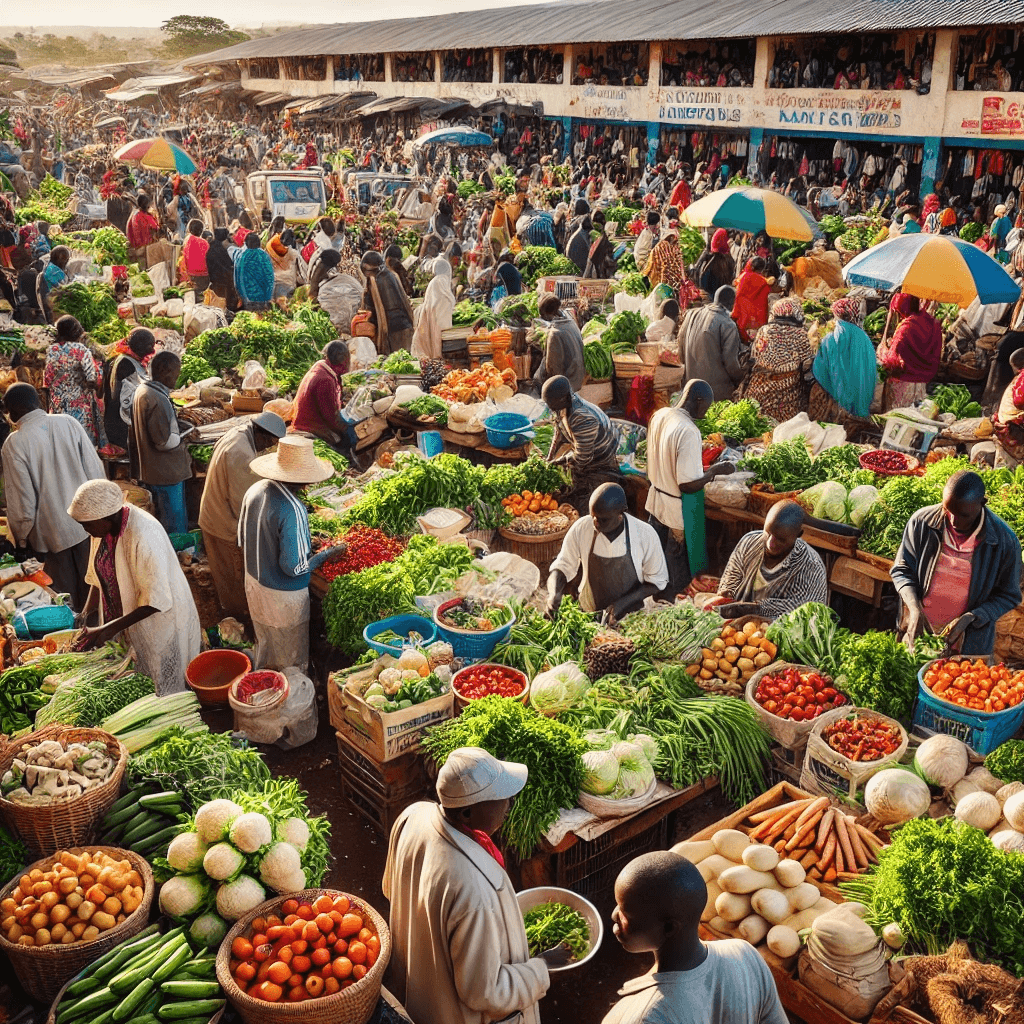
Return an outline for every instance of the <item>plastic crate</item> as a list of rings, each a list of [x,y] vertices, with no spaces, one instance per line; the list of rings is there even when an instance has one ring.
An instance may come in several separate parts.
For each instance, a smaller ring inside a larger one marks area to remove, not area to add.
[[[397,818],[408,806],[426,796],[426,789],[421,793],[414,793],[387,801],[381,801],[369,795],[351,778],[342,771],[341,776],[341,792],[351,810],[358,814],[377,832],[386,838],[389,836]]]
[[[957,706],[934,695],[923,682],[927,665],[918,673],[919,693],[913,716],[913,724],[916,729],[949,735],[959,739],[978,754],[985,755],[1013,736],[1024,721],[1024,703],[1003,711],[990,713],[974,711]]]
[[[407,754],[383,763],[377,762],[351,742],[345,731],[336,730],[339,766],[343,773],[359,785],[366,794],[388,803],[410,794],[421,794],[428,784],[424,760],[418,753]]]
[[[653,825],[628,837],[618,839],[614,830],[591,841],[581,841],[556,856],[555,884],[591,898],[604,898],[612,889],[619,873],[628,862],[645,853],[662,850],[667,847],[668,829],[668,815]]]

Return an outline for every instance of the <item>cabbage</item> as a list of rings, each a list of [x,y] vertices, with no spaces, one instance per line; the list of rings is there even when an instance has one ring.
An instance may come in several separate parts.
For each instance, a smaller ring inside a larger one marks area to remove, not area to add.
[[[604,729],[599,729],[595,730],[588,730],[583,735],[584,741],[591,750],[598,751],[609,751],[613,745],[618,741],[618,737],[614,732]]]
[[[938,733],[924,741],[919,747],[914,759],[914,768],[928,784],[947,789],[952,787],[966,776],[969,763],[968,749],[964,743],[954,737]]]
[[[643,794],[650,786],[654,778],[654,771],[645,754],[644,749],[639,743],[624,741],[613,744],[610,753],[618,759],[620,769],[617,783],[611,795],[611,799],[626,799]]]
[[[582,756],[585,774],[582,786],[583,791],[590,794],[602,796],[610,793],[616,786],[619,776],[619,761],[610,751],[604,750],[587,751]]]
[[[913,772],[902,768],[889,768],[880,771],[869,779],[865,787],[864,797],[866,809],[882,825],[898,824],[919,817],[927,812],[931,803],[931,796],[927,783]]]
[[[825,481],[803,491],[801,497],[802,501],[811,505],[813,516],[835,522],[845,521],[845,505],[847,493],[842,485],[834,481]]]
[[[636,743],[627,741],[620,741],[612,744],[611,751],[618,760],[621,767],[630,768],[638,768],[640,762],[647,762],[647,758],[642,746]]]
[[[539,711],[546,714],[564,711],[572,708],[590,685],[590,681],[574,662],[566,662],[536,676],[530,686],[530,703]]]
[[[641,747],[648,762],[653,766],[658,757],[659,749],[657,741],[651,736],[644,734],[631,734],[628,738],[629,741]]]
[[[866,513],[877,500],[879,495],[878,489],[870,485],[860,485],[849,492],[848,499],[851,506],[850,520],[853,525],[859,528],[862,524]]]

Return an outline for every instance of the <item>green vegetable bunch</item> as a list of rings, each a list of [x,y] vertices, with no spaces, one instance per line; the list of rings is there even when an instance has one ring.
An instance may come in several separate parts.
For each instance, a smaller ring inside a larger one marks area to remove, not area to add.
[[[423,416],[433,418],[439,426],[446,427],[448,419],[448,405],[443,400],[431,395],[425,395],[401,406],[416,418]]]
[[[738,402],[724,400],[713,403],[709,408],[705,417],[697,422],[702,438],[714,433],[739,440],[759,437],[771,428],[769,421],[761,415],[760,408],[756,400],[744,399]]]
[[[457,186],[457,194],[460,199],[466,199],[475,194],[486,191],[485,187],[472,179],[462,179]]]
[[[969,390],[965,384],[938,384],[931,395],[941,413],[952,413],[957,419],[981,417],[983,413],[981,405],[973,400]]]
[[[977,242],[985,234],[986,226],[982,224],[971,221],[961,227],[959,231],[959,237],[963,240],[972,244]]]
[[[495,327],[497,320],[487,303],[468,300],[463,300],[456,304],[453,310],[452,321],[454,327],[470,326],[482,319],[489,328]]]
[[[614,364],[612,354],[608,345],[601,339],[597,339],[586,342],[583,347],[584,360],[586,373],[595,380],[603,380],[610,379],[614,374]]]
[[[850,634],[842,642],[839,672],[834,679],[836,688],[846,694],[856,706],[866,707],[893,718],[906,720],[910,717],[918,690],[917,674],[919,665],[892,631],[871,631],[862,635]]]
[[[835,239],[846,232],[847,228],[843,217],[835,214],[824,215],[818,223],[826,237],[829,245],[833,244]]]
[[[72,282],[59,287],[52,293],[52,302],[55,310],[60,313],[75,316],[87,332],[91,332],[101,324],[117,316],[117,304],[112,287],[103,283],[94,281],[89,283]]]
[[[802,491],[819,482],[818,476],[813,467],[812,460],[803,436],[786,441],[768,444],[762,455],[749,455],[739,463],[739,468],[754,472],[760,481],[773,487],[776,492]]]
[[[472,702],[458,717],[428,731],[422,745],[438,766],[442,765],[453,750],[467,746],[481,747],[497,758],[526,765],[528,772],[527,785],[517,796],[502,827],[502,837],[521,859],[530,856],[543,834],[557,819],[561,809],[575,807],[584,773],[581,757],[587,746],[575,730],[543,715],[517,701],[497,696],[490,696]]]
[[[1011,739],[1002,744],[985,757],[985,767],[994,775],[1004,783],[1019,782],[1024,784],[1024,740]]]
[[[409,352],[403,349],[393,352],[388,355],[377,360],[377,365],[386,372],[394,374],[419,374],[420,368],[418,361],[413,358]]]
[[[906,525],[913,514],[921,508],[940,503],[941,491],[922,478],[899,476],[890,480],[880,491],[878,499],[868,510],[863,520],[858,545],[862,550],[890,559],[894,558],[901,542]]]
[[[514,173],[510,171],[508,173],[496,175],[493,180],[496,190],[501,194],[505,196],[511,196],[515,194],[515,189],[516,181]]]
[[[56,206],[62,208],[67,207],[74,193],[74,189],[59,182],[48,173],[40,183],[37,191],[41,197]]]
[[[679,229],[679,247],[682,253],[685,266],[692,266],[699,258],[706,246],[704,238],[698,229],[682,225]]]
[[[349,468],[349,464],[345,456],[325,442],[318,438],[313,440],[313,447],[314,455],[319,458],[328,461],[334,468],[335,472],[335,476],[343,476]]]
[[[196,350],[196,346],[190,345],[184,351],[181,358],[181,366],[178,381],[178,387],[185,387],[189,384],[219,376],[218,372]]]
[[[499,505],[503,498],[529,490],[541,493],[555,493],[568,486],[569,478],[565,471],[553,465],[540,455],[532,455],[522,463],[498,463],[484,473],[480,486],[480,498],[486,502]]]
[[[885,328],[888,312],[885,308],[881,308],[869,314],[865,318],[863,328],[866,333],[874,340],[880,340]]]
[[[20,840],[0,825],[0,877],[6,880],[14,878],[29,862],[28,852]]]
[[[767,628],[766,637],[777,646],[777,657],[781,661],[813,667],[833,678],[838,674],[842,661],[843,644],[850,631],[839,626],[837,613],[827,606],[814,602],[808,602],[779,617]]]
[[[648,288],[645,282],[643,275],[635,271],[626,274],[622,279],[621,284],[621,290],[628,295],[639,296],[645,296],[648,292]]]
[[[540,277],[566,275],[578,275],[579,271],[575,264],[566,257],[558,253],[556,249],[544,246],[526,246],[516,259],[516,265],[522,275],[524,288],[532,288]]]
[[[95,260],[98,265],[105,266],[128,265],[128,251],[127,240],[124,234],[114,227],[105,227],[97,230],[92,239],[92,246]]]
[[[626,204],[621,200],[607,208],[605,212],[606,220],[614,222],[620,229],[619,233],[622,234],[627,225],[632,221],[637,212],[637,208]]]
[[[498,319],[502,322],[525,327],[532,325],[533,321],[539,318],[539,297],[537,292],[533,290],[528,290],[519,295],[510,296],[503,300],[498,310]]]
[[[292,312],[292,318],[304,328],[304,332],[315,345],[322,346],[338,337],[338,331],[331,322],[329,316],[322,310],[304,302],[296,305]]]
[[[536,609],[517,600],[510,601],[510,606],[516,615],[516,620],[506,640],[495,648],[490,657],[492,662],[515,668],[533,677],[546,666],[566,661],[581,661],[586,647],[600,630],[592,615],[581,610],[577,602],[570,598],[564,598],[555,617],[549,620]]]
[[[564,944],[570,949],[575,960],[584,959],[589,949],[590,939],[589,930],[583,916],[563,903],[547,903],[532,908],[523,915],[527,935],[529,956],[536,957],[545,951]]]
[[[601,340],[615,353],[622,351],[635,351],[636,343],[642,339],[649,324],[648,318],[639,313],[628,310],[624,310],[613,315],[609,320],[607,329],[601,334]]]

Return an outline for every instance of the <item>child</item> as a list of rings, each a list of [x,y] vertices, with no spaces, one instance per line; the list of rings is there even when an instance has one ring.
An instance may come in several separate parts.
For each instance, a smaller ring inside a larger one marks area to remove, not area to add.
[[[619,993],[622,997],[604,1019],[603,1024],[788,1024],[768,966],[752,946],[741,940],[722,940],[705,944],[699,937],[698,928],[707,898],[707,888],[695,865],[671,851],[648,853],[628,863],[616,879],[613,934],[629,953],[655,953],[652,971],[626,983]]]

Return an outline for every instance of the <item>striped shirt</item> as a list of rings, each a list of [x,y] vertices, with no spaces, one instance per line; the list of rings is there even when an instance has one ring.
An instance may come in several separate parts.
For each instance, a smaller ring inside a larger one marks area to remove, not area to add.
[[[528,223],[518,234],[524,245],[557,248],[557,243],[554,235],[553,224],[553,215],[541,212],[534,212]]]
[[[573,470],[584,470],[592,466],[609,466],[617,470],[618,464],[616,456],[620,438],[604,411],[577,395],[573,394],[568,408],[555,413],[555,431],[548,457],[553,458],[559,447],[566,443],[570,444],[573,451],[568,463]]]
[[[764,568],[765,543],[763,530],[756,530],[746,534],[735,547],[720,581],[719,594],[731,594],[734,602],[756,604],[759,613],[766,618],[774,619],[795,609],[806,602],[827,603],[827,573],[820,557],[803,539],[798,539],[792,551],[783,561],[772,569]]]

